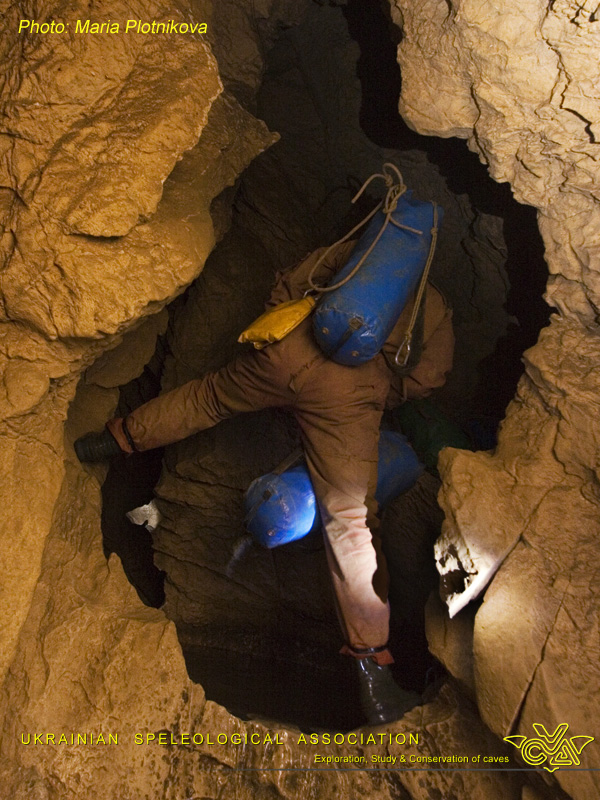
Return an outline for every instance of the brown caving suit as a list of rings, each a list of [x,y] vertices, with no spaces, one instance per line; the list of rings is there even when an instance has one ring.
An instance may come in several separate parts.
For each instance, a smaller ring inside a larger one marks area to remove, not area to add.
[[[327,358],[313,340],[310,316],[282,341],[242,355],[218,371],[192,381],[141,406],[126,418],[127,437],[120,418],[107,423],[124,451],[145,450],[169,444],[206,429],[235,414],[275,406],[291,407],[300,427],[306,460],[322,517],[326,550],[344,633],[351,649],[380,648],[387,644],[389,627],[388,576],[378,533],[377,505],[374,496],[377,477],[378,441],[382,410],[411,398],[424,398],[443,384],[451,367],[454,342],[450,311],[440,293],[429,284],[425,301],[423,341],[420,359],[408,376],[401,377],[392,371],[393,359],[407,327],[413,302],[404,309],[381,354],[359,366],[342,366]],[[311,254],[294,268],[280,275],[267,306],[302,297],[308,286],[308,276],[324,248]],[[317,270],[314,281],[324,284],[345,264],[355,243],[349,242],[336,246]],[[387,649],[377,656],[378,663],[389,663],[392,659]]]

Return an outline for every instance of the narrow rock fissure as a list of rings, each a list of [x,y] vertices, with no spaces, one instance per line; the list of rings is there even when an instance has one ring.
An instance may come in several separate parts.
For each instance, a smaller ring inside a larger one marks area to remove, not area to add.
[[[540,667],[544,661],[546,648],[557,622],[560,613],[563,607],[564,601],[567,592],[566,589],[561,598],[554,618],[540,649],[540,656],[538,661],[534,666],[524,688],[523,693],[513,718],[510,722],[505,735],[509,735],[518,729],[520,720],[523,714],[526,704],[529,695]]]

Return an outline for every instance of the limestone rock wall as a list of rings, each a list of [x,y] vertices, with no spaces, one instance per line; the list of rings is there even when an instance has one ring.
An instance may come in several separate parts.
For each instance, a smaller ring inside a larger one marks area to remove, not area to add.
[[[123,4],[116,2],[88,12],[86,4],[4,4],[2,11],[2,129],[0,133],[2,298],[0,321],[2,499],[7,512],[0,534],[5,577],[0,590],[4,617],[0,648],[0,672],[3,676],[33,634],[30,621],[43,594],[42,557],[51,535],[64,535],[64,517],[56,530],[65,475],[63,427],[80,372],[105,350],[117,346],[126,330],[146,316],[158,312],[199,273],[215,239],[210,211],[211,200],[234,181],[250,160],[277,138],[224,92],[209,44],[200,38],[154,38],[142,35],[18,35],[18,19],[23,18],[103,21],[135,14],[151,18],[181,18],[179,9],[158,3]],[[99,427],[116,402],[115,391],[92,397]],[[141,369],[141,347],[125,380]],[[3,708],[12,704],[13,694],[3,694]]]
[[[595,260],[598,244],[597,210],[598,196],[598,64],[595,58],[599,36],[593,3],[553,2],[549,4],[536,0],[519,6],[510,0],[500,3],[431,0],[419,8],[400,0],[391,3],[393,15],[405,34],[398,53],[404,82],[399,111],[420,132],[441,136],[462,136],[489,167],[492,178],[510,183],[516,198],[539,208],[540,228],[546,244],[550,274],[548,300],[555,306],[578,317],[585,325],[594,322],[598,305],[598,280]]]
[[[161,612],[142,605],[115,555],[107,562],[102,552],[99,516],[101,466],[94,474],[84,471],[71,453],[67,460],[36,590],[2,694],[3,723],[0,744],[0,795],[18,800],[79,800],[83,797],[137,799],[144,796],[170,798],[193,797],[254,799],[312,797],[326,798],[351,797],[358,791],[380,800],[402,797],[428,800],[434,791],[440,796],[472,797],[478,800],[520,800],[521,777],[475,771],[464,776],[456,773],[407,774],[391,781],[385,772],[311,771],[315,755],[325,749],[301,739],[299,730],[238,719],[205,698],[203,688],[189,679],[174,626]],[[423,711],[417,710],[386,729],[384,745],[379,740],[362,748],[367,757],[408,753],[425,758],[452,751],[468,757],[481,751],[504,758],[507,754],[458,694],[449,689]],[[87,383],[71,409],[67,433],[74,436],[90,423],[89,407],[96,408],[98,420],[106,413],[108,398]],[[334,757],[356,756],[357,746],[343,743],[325,748]],[[409,748],[388,743],[387,738],[416,733],[420,740]],[[95,403],[82,396],[96,391]],[[77,736],[86,736],[86,744],[77,743]]]
[[[478,576],[500,567],[474,620],[474,677],[477,700],[487,725],[503,736],[510,731],[530,735],[532,723],[544,720],[549,731],[565,720],[580,734],[598,737],[598,669],[599,637],[594,566],[598,560],[598,395],[594,383],[600,356],[598,333],[598,238],[600,233],[598,122],[598,48],[600,37],[594,4],[562,2],[428,2],[419,5],[397,0],[390,7],[404,34],[398,53],[404,81],[399,110],[415,129],[428,134],[465,137],[497,181],[509,181],[517,200],[536,206],[549,269],[547,300],[558,312],[536,346],[525,354],[526,373],[502,427],[496,452],[471,454],[448,451],[442,459],[444,484],[440,498],[448,520],[437,552],[451,573],[461,560],[460,579],[474,585]],[[556,778],[574,798],[591,798],[598,793],[596,773],[558,772]],[[581,755],[583,766],[595,766],[599,751],[596,743]],[[449,588],[455,611],[462,607],[463,585]]]
[[[7,68],[3,99],[4,122],[3,312],[2,459],[8,523],[3,529],[3,601],[2,663],[0,783],[6,796],[64,800],[83,797],[243,797],[351,796],[357,791],[379,798],[464,794],[476,798],[519,798],[522,780],[517,776],[435,774],[390,780],[384,773],[272,773],[270,767],[291,764],[303,768],[312,764],[313,750],[297,745],[297,730],[270,730],[257,723],[243,723],[205,699],[202,688],[188,679],[172,622],[139,602],[115,557],[105,562],[99,529],[100,491],[104,467],[83,468],[75,459],[69,442],[92,427],[100,427],[117,403],[117,386],[140,371],[164,322],[164,314],[153,316],[197,275],[216,238],[228,225],[227,198],[210,203],[275,137],[222,90],[212,54],[202,39],[173,45],[143,37],[86,38],[66,38],[52,47],[45,38],[15,36],[15,22],[21,15],[42,19],[51,12],[47,4],[7,7],[2,41]],[[430,756],[449,748],[505,754],[457,695],[449,693],[402,723],[420,730],[419,755]],[[172,744],[170,736],[197,732],[282,737],[281,749]],[[126,12],[156,18],[189,13],[189,9],[138,3]],[[69,736],[119,735],[119,746],[69,744]],[[74,5],[53,7],[54,15],[73,20],[95,12]],[[135,733],[156,735],[168,731],[168,746],[135,743]],[[45,745],[25,744],[21,736],[53,733]],[[125,8],[118,4],[102,7],[102,18],[119,16]],[[272,7],[264,3],[258,11],[267,20]],[[74,390],[82,370],[93,363],[84,380]],[[331,754],[344,756],[349,750],[335,747]],[[410,730],[398,724],[391,734]],[[196,13],[212,13],[206,3]]]

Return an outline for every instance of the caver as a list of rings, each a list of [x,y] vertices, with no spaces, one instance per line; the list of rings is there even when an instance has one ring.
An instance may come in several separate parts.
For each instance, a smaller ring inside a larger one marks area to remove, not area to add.
[[[102,433],[85,435],[74,444],[80,461],[97,461],[121,452],[130,453],[167,445],[209,428],[235,414],[273,407],[291,408],[299,427],[306,461],[321,515],[326,551],[345,643],[342,652],[355,658],[360,681],[363,709],[369,724],[380,724],[397,719],[420,701],[418,695],[400,690],[388,670],[393,658],[387,646],[389,631],[388,574],[381,546],[374,490],[376,486],[379,430],[383,410],[408,400],[426,397],[443,384],[452,365],[454,342],[450,310],[440,292],[429,283],[423,298],[412,362],[398,370],[396,359],[414,315],[415,297],[406,304],[380,352],[368,361],[353,366],[335,362],[316,344],[310,315],[280,341],[242,355],[224,367],[154,399],[122,418],[111,419]],[[286,301],[302,298],[313,283],[327,284],[350,259],[357,242],[349,241],[315,251],[280,277],[267,304],[274,307]]]

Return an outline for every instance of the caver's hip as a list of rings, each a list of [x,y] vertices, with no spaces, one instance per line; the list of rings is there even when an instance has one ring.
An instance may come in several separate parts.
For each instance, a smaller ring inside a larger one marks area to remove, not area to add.
[[[299,395],[308,392],[312,395],[327,399],[334,404],[341,405],[356,402],[361,396],[383,408],[389,389],[391,374],[383,356],[379,354],[369,361],[360,365],[350,366],[338,364],[323,352],[316,342],[312,330],[312,320],[309,318],[304,321],[281,341],[266,347],[261,353],[285,376],[294,392]]]

